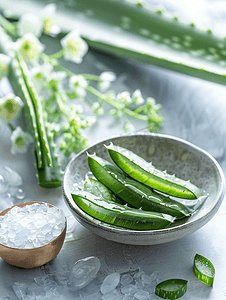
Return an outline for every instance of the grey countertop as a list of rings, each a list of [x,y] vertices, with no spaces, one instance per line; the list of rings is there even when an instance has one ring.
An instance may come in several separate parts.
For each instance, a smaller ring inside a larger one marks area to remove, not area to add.
[[[225,299],[226,293],[225,277],[226,263],[226,240],[225,236],[226,218],[226,205],[224,200],[219,210],[212,220],[202,228],[187,237],[170,243],[152,246],[136,246],[120,244],[106,240],[90,232],[75,221],[74,240],[69,242],[65,242],[62,249],[56,258],[42,267],[27,270],[14,267],[9,265],[0,259],[0,297],[4,297],[8,293],[12,293],[12,284],[17,281],[25,282],[34,287],[34,278],[49,273],[65,273],[69,270],[71,265],[79,259],[89,256],[97,256],[101,262],[101,267],[98,279],[103,280],[104,276],[116,271],[122,273],[133,268],[142,268],[148,275],[157,270],[161,273],[162,279],[173,278],[183,278],[189,280],[187,293],[181,299],[203,299],[216,300]],[[119,90],[126,89],[130,91],[140,88],[145,97],[150,96],[155,98],[157,102],[162,104],[162,114],[164,118],[164,122],[160,132],[182,138],[206,150],[218,161],[226,175],[226,156],[225,152],[226,132],[225,116],[226,112],[226,87],[216,84],[168,71],[159,68],[100,54],[91,50],[80,67],[86,72],[95,73],[105,70],[114,71],[118,76],[115,88]],[[61,189],[53,190],[44,189],[38,186],[35,173],[33,156],[31,152],[14,156],[10,154],[10,129],[4,124],[0,122],[0,168],[6,165],[15,170],[22,176],[24,183],[22,187],[26,195],[25,201],[42,200],[62,208],[66,215],[71,215],[64,202]],[[216,273],[214,284],[212,288],[201,283],[195,278],[192,271],[193,259],[197,252],[211,260],[215,267]],[[123,133],[121,125],[104,115],[98,121],[97,125],[87,132],[91,143],[96,142],[104,138]],[[92,291],[87,289],[84,299],[101,299]],[[145,125],[137,121],[134,125],[136,130],[141,130]],[[8,89],[7,84],[3,79],[0,86],[4,92]]]

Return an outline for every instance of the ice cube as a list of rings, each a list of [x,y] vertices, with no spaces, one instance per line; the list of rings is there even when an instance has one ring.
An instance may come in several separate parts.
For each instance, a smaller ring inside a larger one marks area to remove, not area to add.
[[[129,274],[125,274],[121,276],[120,282],[122,286],[124,286],[134,281],[133,280],[133,279],[131,275]]]
[[[3,176],[8,183],[9,185],[14,186],[21,186],[23,183],[22,177],[15,171],[10,168],[7,166],[5,166],[2,172],[3,172]]]
[[[25,283],[15,282],[13,285],[13,290],[15,294],[19,300],[35,300],[36,297],[35,294],[31,288]]]
[[[48,224],[46,224],[40,229],[43,234],[45,235],[51,231],[52,229],[52,227]]]
[[[70,271],[69,278],[69,283],[71,287],[75,290],[81,289],[91,282],[96,276],[100,268],[100,262],[98,258],[96,257],[91,256],[77,261],[74,265]]]
[[[104,294],[109,293],[115,289],[118,285],[120,280],[120,274],[118,272],[114,272],[116,273],[109,274],[104,280],[100,287],[101,293]]]
[[[134,300],[134,297],[131,295],[128,294],[124,295],[125,296],[121,299],[124,300]]]
[[[116,289],[112,291],[103,295],[102,298],[102,300],[118,300],[122,299],[122,294],[118,291]]]
[[[149,297],[149,293],[147,291],[139,290],[134,294],[134,297],[139,300],[147,300]]]
[[[121,292],[124,294],[133,294],[137,292],[137,288],[136,286],[132,284],[127,284],[129,285],[126,285],[121,288]]]
[[[56,283],[55,279],[55,275],[53,274],[47,274],[49,275],[41,276],[34,278],[34,281],[39,285],[44,287],[52,285],[55,285]]]

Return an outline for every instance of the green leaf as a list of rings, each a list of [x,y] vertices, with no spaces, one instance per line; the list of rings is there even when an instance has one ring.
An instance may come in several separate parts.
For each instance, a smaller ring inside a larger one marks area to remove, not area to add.
[[[187,285],[188,281],[187,280],[179,279],[168,279],[158,284],[155,289],[155,294],[160,297],[164,299],[177,299],[181,297],[186,293],[187,289]]]
[[[204,283],[208,285],[213,286],[213,283],[215,275],[215,269],[211,261],[210,261],[202,255],[196,254],[194,258],[193,269],[194,273],[199,280]]]

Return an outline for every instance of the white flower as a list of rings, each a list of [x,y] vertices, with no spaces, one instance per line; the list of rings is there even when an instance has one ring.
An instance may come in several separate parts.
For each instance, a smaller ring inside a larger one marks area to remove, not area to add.
[[[115,81],[116,77],[115,73],[114,72],[106,71],[107,72],[102,72],[100,75],[100,80],[101,80],[98,85],[100,90],[100,91],[105,92],[109,87],[111,82]]]
[[[53,66],[51,64],[45,63],[46,64],[38,65],[38,66],[34,68],[30,71],[33,78],[38,82],[42,82],[46,79],[48,79],[51,74],[52,70],[53,70]]]
[[[79,64],[81,63],[84,56],[88,51],[88,46],[86,42],[81,38],[79,33],[77,30],[73,30],[62,39],[61,40],[61,44],[64,52],[64,56],[65,60],[68,60]]]
[[[88,83],[85,78],[81,75],[75,75],[71,77],[70,76],[69,84],[70,88],[75,91],[78,96],[82,98],[84,98],[86,96],[86,92],[85,88],[87,87]]]
[[[15,45],[17,49],[21,54],[25,60],[32,60],[37,58],[41,51],[42,52],[44,49],[44,45],[40,43],[39,39],[32,33],[26,33],[25,35],[16,41]]]
[[[18,116],[24,104],[23,103],[21,99],[13,94],[11,94],[11,93],[0,99],[0,117],[5,121],[10,121]]]
[[[117,96],[117,100],[122,103],[126,105],[132,102],[132,100],[130,96],[130,93],[128,91],[124,91],[124,92],[118,94]]]
[[[11,149],[11,153],[13,154],[20,153],[24,153],[26,152],[29,145],[29,144],[33,142],[31,135],[23,131],[20,126],[17,126],[15,130],[12,132],[11,139],[12,144]]]
[[[92,106],[92,108],[95,114],[96,113],[98,115],[103,115],[104,113],[104,111],[99,102],[94,102]]]
[[[44,33],[48,34],[52,34],[55,35],[59,33],[60,32],[60,28],[55,24],[55,16],[57,7],[55,3],[52,3],[45,6],[42,11],[43,27]]]
[[[143,104],[144,102],[144,100],[141,93],[139,89],[137,89],[137,91],[136,89],[132,95],[132,98],[133,102],[139,104]]]
[[[9,56],[5,55],[0,53],[0,81],[2,77],[6,75],[7,75],[8,71],[8,69],[11,59]]]
[[[126,132],[135,130],[134,129],[133,123],[132,125],[130,122],[125,122],[123,128],[123,130]]]
[[[43,25],[42,21],[40,17],[33,13],[24,13],[20,18],[17,25],[17,31],[19,36],[21,37],[27,33],[31,33],[35,35],[36,37],[40,37],[42,33],[43,29]]]
[[[59,72],[51,72],[51,73],[47,79],[48,79],[48,83],[52,90],[55,91],[59,88],[58,87],[62,85],[63,84],[63,80],[67,77],[67,74],[66,73],[62,71],[57,71]]]

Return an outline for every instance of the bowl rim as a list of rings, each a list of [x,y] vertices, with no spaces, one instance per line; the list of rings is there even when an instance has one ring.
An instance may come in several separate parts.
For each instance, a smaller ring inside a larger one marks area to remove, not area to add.
[[[48,243],[44,245],[38,247],[30,248],[20,248],[12,247],[5,245],[0,242],[0,246],[11,250],[18,251],[22,250],[25,251],[36,251],[34,250],[39,249],[43,248],[52,243],[60,237],[64,232],[65,231],[67,226],[67,221],[65,216],[65,225],[63,229],[60,234]],[[42,204],[47,204],[51,207],[53,207],[58,208],[54,205],[46,202],[38,201],[27,201],[29,202],[25,202],[17,204],[16,204],[0,212],[0,216],[3,216],[14,207],[18,206],[19,207],[23,207],[27,205],[31,205],[35,203]]]
[[[224,198],[225,194],[225,179],[224,174],[219,164],[213,156],[205,150],[198,146],[190,142],[180,138],[170,135],[160,133],[140,132],[134,132],[129,134],[116,135],[106,138],[100,140],[92,144],[81,151],[72,158],[66,166],[63,178],[62,185],[62,190],[65,202],[73,212],[78,216],[77,220],[81,223],[80,218],[86,223],[91,226],[104,231],[111,231],[111,233],[117,233],[129,235],[153,236],[158,235],[158,236],[163,235],[166,233],[172,234],[186,228],[191,228],[195,224],[197,224],[203,221],[201,228],[208,222],[208,217],[211,212],[215,215],[219,208]],[[214,205],[211,210],[209,210],[203,215],[199,218],[194,220],[189,220],[182,224],[175,226],[161,229],[153,230],[140,230],[126,229],[118,227],[109,227],[112,225],[99,221],[98,219],[92,218],[95,222],[85,217],[85,213],[83,214],[79,212],[76,205],[71,196],[69,198],[67,194],[66,181],[67,175],[73,162],[81,155],[86,152],[91,148],[97,145],[111,142],[112,140],[120,138],[127,138],[132,136],[149,136],[153,138],[158,138],[166,140],[175,141],[184,144],[190,148],[196,151],[205,155],[214,164],[218,172],[220,180],[220,187],[218,191]]]

